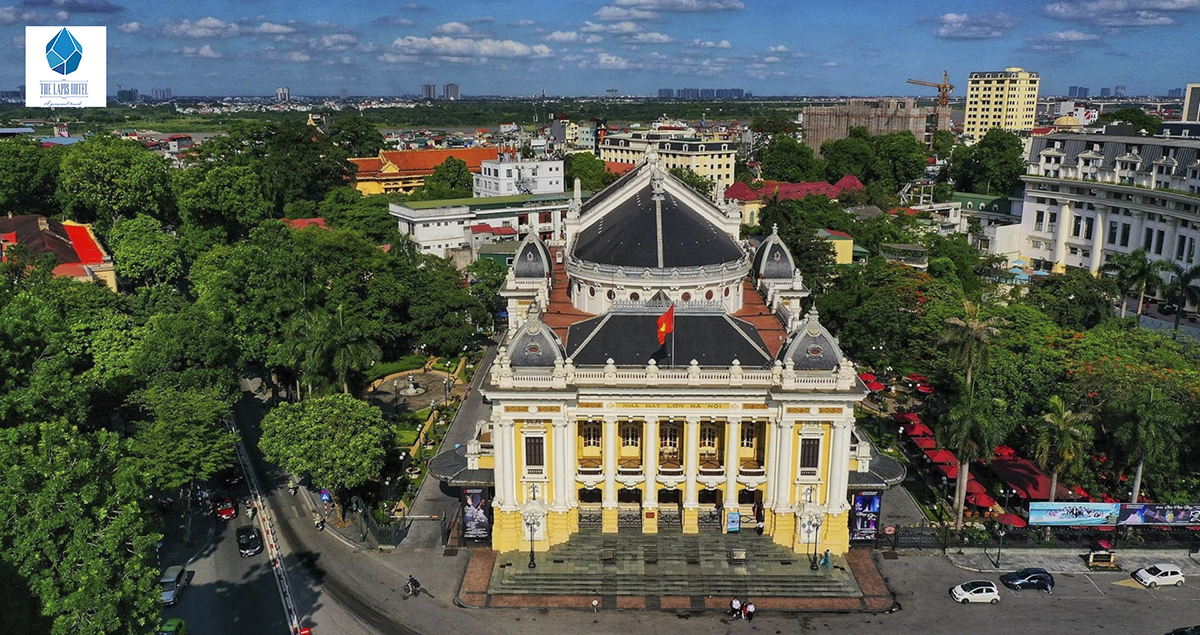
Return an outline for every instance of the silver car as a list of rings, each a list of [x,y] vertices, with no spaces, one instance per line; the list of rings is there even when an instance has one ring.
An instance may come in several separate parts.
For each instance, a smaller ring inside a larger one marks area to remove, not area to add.
[[[166,569],[160,578],[161,594],[161,600],[164,605],[168,606],[176,604],[183,589],[187,584],[187,570],[181,566],[171,566]]]

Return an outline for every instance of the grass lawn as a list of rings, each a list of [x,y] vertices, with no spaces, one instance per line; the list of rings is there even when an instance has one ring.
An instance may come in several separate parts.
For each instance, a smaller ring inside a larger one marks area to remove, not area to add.
[[[367,381],[370,382],[393,374],[423,368],[425,361],[425,357],[418,355],[410,355],[397,360],[380,363],[375,364],[366,374]]]

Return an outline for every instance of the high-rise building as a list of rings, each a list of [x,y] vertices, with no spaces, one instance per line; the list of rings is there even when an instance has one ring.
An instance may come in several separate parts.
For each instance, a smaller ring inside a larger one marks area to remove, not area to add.
[[[1090,89],[1087,87],[1080,86],[1078,90],[1078,98],[1087,98],[1089,95]]]
[[[1168,94],[1167,93],[1168,98],[1183,98],[1183,89],[1179,88],[1169,89]]]
[[[170,100],[172,97],[172,90],[169,88],[154,88],[152,91],[152,97],[154,101]]]
[[[696,88],[683,88],[678,90],[676,94],[678,98],[685,99],[699,99],[700,95],[700,90]]]
[[[290,101],[290,89],[287,87],[277,87],[275,92],[276,94],[276,100],[281,103],[285,103]]]
[[[1182,114],[1183,121],[1200,121],[1200,84],[1196,83],[1189,83],[1186,88],[1184,106]]]
[[[345,101],[348,97],[348,89],[344,88],[340,89],[340,99]]]
[[[612,88],[606,89],[606,96],[610,98],[614,98],[619,97],[620,93],[618,89]]]
[[[658,91],[658,99],[671,99],[675,97],[675,93],[674,89],[666,88],[659,88]]]
[[[433,100],[437,98],[437,84],[422,84],[422,100]]]
[[[715,98],[715,90],[710,88],[700,89],[700,98],[703,99],[710,99],[710,100]]]
[[[448,83],[443,86],[443,99],[448,100],[459,100],[460,98],[459,85],[455,83]]]
[[[1104,87],[1100,89],[1100,97],[1110,97],[1111,95],[1111,89],[1107,87]]]
[[[1074,85],[1069,87],[1068,93],[1068,97],[1078,97],[1079,93],[1079,87]]]
[[[909,131],[919,140],[924,139],[929,118],[935,108],[918,106],[915,99],[887,100],[849,99],[848,103],[831,106],[810,106],[803,109],[804,143],[818,153],[822,144],[827,141],[846,138],[850,127],[865,127],[873,135],[878,135]]]
[[[139,93],[138,89],[132,88],[130,89],[119,89],[117,93],[117,101],[121,103],[135,103],[139,101]]]
[[[964,129],[966,135],[978,140],[990,129],[997,128],[1013,132],[1032,129],[1035,125],[1040,79],[1038,73],[1026,71],[1019,67],[1009,67],[1002,71],[973,72],[969,74]]]
[[[1119,97],[1124,97],[1126,92],[1126,87],[1123,85],[1118,85],[1114,87],[1114,96]]]

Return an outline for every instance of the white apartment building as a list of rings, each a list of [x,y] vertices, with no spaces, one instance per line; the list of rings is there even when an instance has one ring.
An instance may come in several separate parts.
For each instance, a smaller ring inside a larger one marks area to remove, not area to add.
[[[560,194],[564,192],[564,162],[560,160],[519,160],[510,154],[501,153],[496,160],[486,160],[482,162],[480,173],[473,175],[473,196],[477,198],[483,197],[506,196],[532,194]]]
[[[965,109],[964,134],[978,142],[992,127],[1012,132],[1029,130],[1035,127],[1040,78],[1038,73],[1026,71],[1018,67],[1009,67],[1002,71],[973,72],[969,76]]]
[[[1068,267],[1081,267],[1095,273],[1115,254],[1146,248],[1151,259],[1162,259],[1188,267],[1197,263],[1196,243],[1200,238],[1200,140],[1059,133],[1031,139],[1022,205],[1019,247],[1020,256],[1036,269],[1061,271]]]

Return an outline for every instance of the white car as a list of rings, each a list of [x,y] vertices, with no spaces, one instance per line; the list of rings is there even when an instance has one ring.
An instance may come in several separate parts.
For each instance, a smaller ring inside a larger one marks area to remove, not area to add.
[[[1134,580],[1143,585],[1152,588],[1169,585],[1182,586],[1185,582],[1185,578],[1178,566],[1173,564],[1163,563],[1140,569],[1133,574]]]
[[[986,603],[995,604],[999,602],[1000,597],[996,584],[990,581],[978,580],[963,583],[950,589],[949,594],[956,601],[964,604],[971,603]]]
[[[188,584],[187,570],[181,566],[171,566],[166,569],[160,578],[161,600],[164,605],[170,606],[176,604],[183,589]]]

